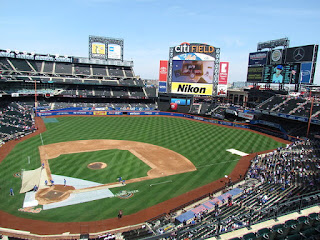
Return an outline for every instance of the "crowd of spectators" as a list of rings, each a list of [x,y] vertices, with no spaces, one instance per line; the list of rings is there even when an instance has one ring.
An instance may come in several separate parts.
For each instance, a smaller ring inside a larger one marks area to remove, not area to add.
[[[6,142],[12,140],[18,139],[34,131],[35,131],[35,124],[34,119],[32,113],[32,109],[21,105],[17,103],[11,103],[7,104],[3,102],[0,107],[0,138],[1,136],[0,146]]]
[[[280,184],[285,187],[293,185],[300,186],[304,186],[309,185],[319,189],[320,185],[320,175],[319,156],[320,144],[316,141],[304,140],[292,143],[284,148],[280,148],[272,153],[261,156],[257,156],[254,160],[252,165],[248,173],[248,177],[254,178],[258,179],[261,183],[267,182],[273,184]]]
[[[320,184],[320,142],[307,139],[294,142],[267,154],[258,155],[253,159],[250,167],[243,181],[236,186],[243,190],[239,195],[232,197],[228,197],[225,201],[217,202],[211,210],[204,209],[196,214],[192,218],[181,223],[175,221],[175,225],[170,227],[170,231],[179,232],[184,237],[191,239],[197,239],[220,234],[267,220],[278,214],[285,214],[299,209],[297,208],[312,206],[312,204],[319,204]],[[164,229],[174,222],[174,218],[185,212],[184,210],[171,214],[171,221],[168,217],[163,217],[160,223],[159,220],[150,223],[154,230],[159,234],[163,233],[156,230]],[[231,190],[233,184],[227,181],[226,188],[224,191]],[[191,207],[185,207],[191,209],[196,209],[199,205],[194,205]],[[213,195],[209,194],[209,199],[213,199]],[[302,198],[307,199],[300,203]]]

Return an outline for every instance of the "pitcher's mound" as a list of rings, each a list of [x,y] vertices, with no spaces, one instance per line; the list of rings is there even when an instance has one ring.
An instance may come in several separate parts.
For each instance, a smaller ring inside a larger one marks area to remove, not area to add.
[[[107,166],[107,164],[102,162],[94,162],[89,164],[86,166],[90,169],[96,170],[106,168]]]
[[[42,205],[58,202],[66,199],[69,197],[71,192],[76,189],[72,186],[56,185],[49,188],[39,190],[36,194],[36,200],[38,200],[39,204]]]

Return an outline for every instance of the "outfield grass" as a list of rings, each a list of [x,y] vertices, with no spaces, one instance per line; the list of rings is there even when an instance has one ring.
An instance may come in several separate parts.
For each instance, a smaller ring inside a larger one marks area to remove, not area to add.
[[[123,210],[126,215],[154,205],[216,180],[231,172],[235,166],[240,157],[225,151],[231,148],[247,153],[273,149],[283,145],[268,137],[244,130],[234,129],[184,119],[156,116],[158,117],[67,117],[58,118],[59,123],[46,123],[47,131],[42,134],[43,144],[47,144],[77,140],[100,139],[111,139],[136,141],[148,143],[164,147],[177,152],[188,158],[197,167],[197,171],[140,182],[129,184],[123,187],[110,190],[115,194],[123,190],[138,190],[139,192],[129,199],[110,198],[66,207],[43,211],[38,214],[24,213],[17,211],[22,206],[24,195],[18,193],[21,186],[21,179],[13,177],[13,173],[26,169],[34,169],[40,166],[40,160],[38,148],[42,143],[40,136],[36,136],[17,145],[0,165],[0,209],[15,215],[23,217],[57,222],[70,221],[90,221],[116,217],[119,209]],[[61,166],[55,166],[54,173],[62,175],[68,173]],[[124,171],[135,172],[135,166],[126,166]],[[9,196],[9,188],[14,187],[15,193],[14,197]],[[82,169],[82,165],[75,158],[74,165]],[[166,184],[161,184],[150,187],[151,184],[169,181],[173,181]],[[31,160],[28,165],[28,155]]]

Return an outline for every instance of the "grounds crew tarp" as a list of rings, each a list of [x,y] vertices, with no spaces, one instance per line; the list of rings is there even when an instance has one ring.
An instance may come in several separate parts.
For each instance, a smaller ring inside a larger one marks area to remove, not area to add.
[[[40,189],[49,187],[45,185],[45,181],[46,179],[48,182],[48,177],[45,169],[41,167],[34,170],[24,171],[23,170],[22,179],[22,185],[20,191],[20,193],[24,193],[29,191],[33,189],[35,185]]]

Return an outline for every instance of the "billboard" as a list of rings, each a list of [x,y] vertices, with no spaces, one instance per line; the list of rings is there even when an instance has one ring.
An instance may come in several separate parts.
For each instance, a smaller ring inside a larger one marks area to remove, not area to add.
[[[166,60],[160,60],[159,76],[159,81],[161,82],[165,82],[167,81],[168,65],[168,61]]]
[[[248,67],[247,78],[247,82],[262,82],[263,78],[263,74],[264,68],[263,66],[250,66]]]
[[[108,44],[108,59],[115,59],[120,60],[122,55],[121,53],[122,49],[121,51],[121,46],[117,44]]]
[[[164,93],[168,92],[167,91],[167,82],[159,82],[159,92]]]
[[[90,58],[101,59],[106,59],[106,46],[105,42],[102,38],[98,39],[97,38],[95,39],[90,39],[89,42],[89,56]]]
[[[217,91],[216,95],[220,97],[227,96],[227,90],[228,76],[229,66],[229,62],[220,62],[219,78],[218,82]]]
[[[103,55],[104,57],[105,53],[105,44],[96,42],[94,43],[92,43],[92,54],[99,55]]]
[[[285,59],[286,63],[306,62],[312,62],[313,60],[315,48],[316,45],[307,45],[305,46],[304,46],[289,48],[286,49]]]
[[[190,99],[185,99],[171,98],[171,103],[177,103],[179,105],[190,105],[190,101],[191,103]]]
[[[227,85],[220,85],[220,83],[217,87],[217,96],[222,97],[228,96],[227,95]]]
[[[261,51],[259,52],[249,53],[249,59],[248,64],[249,66],[258,65],[266,65],[267,63],[268,55],[268,51]]]
[[[312,69],[313,63],[311,62],[304,62],[306,63],[301,63],[300,76],[301,76],[300,79],[300,83],[306,84],[310,84],[311,82]]]
[[[273,65],[278,64],[282,64],[283,50],[281,49],[274,49],[276,50],[272,50],[270,58],[270,64]]]
[[[172,82],[171,85],[171,92],[174,93],[188,94],[205,95],[212,95],[213,89],[213,85],[211,84],[207,84],[199,83],[201,84],[195,83],[186,83],[176,82]]]
[[[172,92],[175,93],[196,94],[197,93],[205,95],[212,95],[212,89],[214,69],[214,61],[201,61],[177,60],[173,60],[173,65],[172,72],[173,70],[172,81]],[[199,93],[196,89],[203,89]],[[179,83],[184,83],[187,85],[182,85]],[[202,91],[205,87],[206,90],[204,92]],[[196,83],[198,85],[192,85]]]
[[[229,63],[230,62],[220,62],[220,64],[219,79],[218,84],[227,85],[228,79]]]
[[[218,83],[220,56],[220,49],[207,44],[197,43],[189,43],[185,42],[174,47],[170,47],[168,69],[168,81],[172,93],[192,94],[201,95],[212,95]]]
[[[124,43],[123,39],[110,38],[97,36],[89,36],[89,59],[108,59],[119,60],[123,61],[123,47]]]

